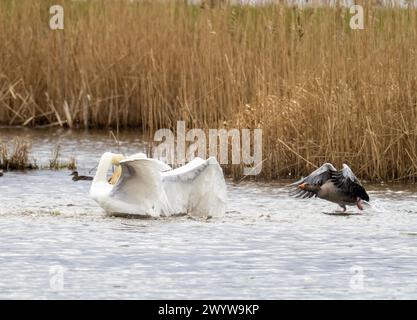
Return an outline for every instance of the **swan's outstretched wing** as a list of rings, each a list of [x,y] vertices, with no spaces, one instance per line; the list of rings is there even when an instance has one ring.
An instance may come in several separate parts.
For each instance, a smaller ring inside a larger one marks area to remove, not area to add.
[[[174,170],[162,173],[163,180],[168,194],[176,194],[175,199],[170,199],[174,206],[179,206],[183,203],[187,203],[187,212],[193,215],[204,216],[211,215],[221,215],[225,213],[227,198],[227,189],[222,169],[214,157],[210,157],[207,161],[200,158],[196,158],[184,166]],[[181,196],[186,196],[189,200],[181,199]]]
[[[120,161],[121,171],[121,176],[111,191],[110,196],[113,199],[127,204],[131,207],[130,211],[135,210],[139,212],[128,212],[126,213],[139,214],[170,213],[169,205],[162,183],[162,179],[161,172],[167,169],[166,165],[159,161],[149,158],[130,158]]]
[[[141,153],[137,153],[127,156],[126,159],[142,159],[147,158],[147,155],[145,153],[139,152]]]
[[[121,168],[120,166],[116,166],[114,170],[113,174],[109,180],[108,181],[110,184],[115,185],[120,177],[121,173]],[[125,157],[121,156],[122,160],[132,160],[147,159],[147,156],[143,153],[138,153]],[[172,170],[172,168],[168,165],[163,162],[156,159],[153,160],[157,163],[158,163],[158,167],[161,172],[168,171]]]
[[[126,160],[131,160],[144,159],[148,159],[148,157],[143,153],[137,153],[126,157]],[[162,172],[172,170],[172,168],[168,165],[161,161],[157,159],[152,159],[159,164],[159,168],[161,171]]]
[[[212,165],[218,166],[217,161],[213,158],[207,159],[209,160],[204,160],[198,157],[197,157],[191,161],[183,166],[168,172],[165,172],[163,175],[165,181],[183,182],[185,183],[193,181],[196,177],[200,175],[200,173],[207,169],[210,164],[209,161],[210,159],[214,159],[215,163],[211,160]]]
[[[347,164],[343,164],[343,169],[336,172],[331,172],[331,180],[337,187],[345,192],[361,198],[366,201],[369,201],[369,197],[364,188],[353,172]]]
[[[319,168],[314,171],[308,176],[297,181],[289,185],[289,187],[297,187],[293,189],[291,195],[300,198],[310,198],[316,194],[302,189],[297,188],[300,185],[304,183],[308,184],[321,186],[328,180],[332,177],[332,173],[336,173],[337,171],[335,167],[330,163],[325,163]]]

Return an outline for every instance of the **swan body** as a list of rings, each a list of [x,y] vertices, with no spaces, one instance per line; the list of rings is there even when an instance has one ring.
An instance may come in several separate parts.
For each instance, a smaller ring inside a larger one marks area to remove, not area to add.
[[[109,214],[120,214],[150,216],[164,216],[178,214],[189,214],[195,216],[212,216],[224,214],[226,206],[226,186],[222,170],[215,158],[212,157],[206,160],[198,158],[179,168],[174,170],[163,162],[147,157],[141,153],[126,157],[122,155],[107,152],[102,155],[90,189],[90,196]],[[107,172],[111,165],[116,165],[116,172],[110,180],[107,179]]]

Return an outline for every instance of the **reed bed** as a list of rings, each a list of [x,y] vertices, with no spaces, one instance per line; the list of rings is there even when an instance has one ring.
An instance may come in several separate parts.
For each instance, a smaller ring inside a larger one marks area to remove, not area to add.
[[[38,167],[35,160],[30,159],[31,143],[29,139],[21,138],[15,138],[12,142],[13,147],[14,148],[10,149],[7,143],[0,140],[0,170],[16,170],[37,169]]]
[[[28,137],[23,138],[21,137],[15,137],[12,141],[6,142],[0,140],[0,170],[21,170],[48,169],[57,170],[62,169],[75,170],[77,166],[75,157],[71,157],[67,160],[62,160],[60,150],[61,148],[59,144],[54,147],[52,151],[48,166],[38,164],[37,160],[31,155],[32,147],[32,140]]]
[[[57,144],[52,151],[51,157],[49,161],[49,169],[56,170],[65,169],[72,170],[76,170],[77,166],[75,157],[70,157],[68,161],[63,161],[61,158],[61,148],[60,144]]]
[[[263,170],[259,177],[270,179],[299,176],[307,173],[322,162],[330,161],[339,166],[344,162],[348,163],[361,178],[377,181],[417,181],[417,9],[373,7],[370,1],[362,1],[365,11],[365,30],[350,30],[348,9],[341,7],[296,8],[279,4],[263,6],[220,6],[212,9],[189,5],[184,5],[184,1],[69,1],[5,0],[0,3],[0,123],[9,125],[126,128],[139,128],[151,136],[159,128],[176,128],[176,120],[185,120],[189,128],[263,128]],[[65,8],[65,29],[58,31],[49,30],[49,6],[59,2]],[[238,165],[225,168],[233,176],[238,179],[243,173]]]

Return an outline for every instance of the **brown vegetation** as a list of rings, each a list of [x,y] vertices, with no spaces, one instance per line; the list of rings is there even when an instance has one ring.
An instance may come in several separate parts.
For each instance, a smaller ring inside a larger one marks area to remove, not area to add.
[[[10,153],[7,143],[0,141],[0,169],[9,170],[19,170],[34,169],[38,168],[36,162],[31,160],[30,159],[31,142],[27,139],[19,138],[15,138],[12,143],[13,147]]]
[[[9,143],[0,140],[0,170],[29,170],[43,168],[46,168],[41,165],[38,165],[36,160],[31,155],[32,143],[30,138],[20,138],[18,137]],[[60,145],[56,145],[52,151],[52,155],[47,168],[56,170],[63,169],[75,170],[77,168],[75,157],[70,157],[68,161],[62,161],[60,158]],[[13,148],[9,148],[11,144]]]
[[[185,120],[189,127],[214,128],[263,128],[263,178],[275,178],[304,174],[323,162],[349,163],[360,177],[375,180],[417,180],[417,11],[413,9],[371,7],[365,3],[365,30],[353,30],[349,28],[350,15],[347,9],[322,7],[303,9],[282,6],[246,7],[227,6],[219,9],[203,9],[198,6],[186,6],[183,1],[161,4],[154,1],[60,1],[65,7],[65,30],[53,31],[48,28],[49,7],[57,1],[0,1],[0,123],[11,125],[48,125],[126,128],[137,127],[151,134],[158,128],[175,128],[176,120]],[[229,168],[236,178],[241,174],[240,168]]]

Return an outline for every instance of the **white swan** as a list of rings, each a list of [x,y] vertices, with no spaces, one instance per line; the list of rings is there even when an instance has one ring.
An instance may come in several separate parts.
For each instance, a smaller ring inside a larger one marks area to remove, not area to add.
[[[107,152],[102,155],[90,189],[90,195],[107,213],[114,214],[147,215],[155,216],[179,214],[189,214],[195,216],[215,216],[224,214],[227,201],[226,186],[222,170],[216,159],[212,157],[206,160],[196,158],[184,166],[174,170],[163,162],[147,157],[143,154],[137,154],[127,157]],[[120,178],[112,185],[107,179],[107,172],[111,165],[120,165]]]

